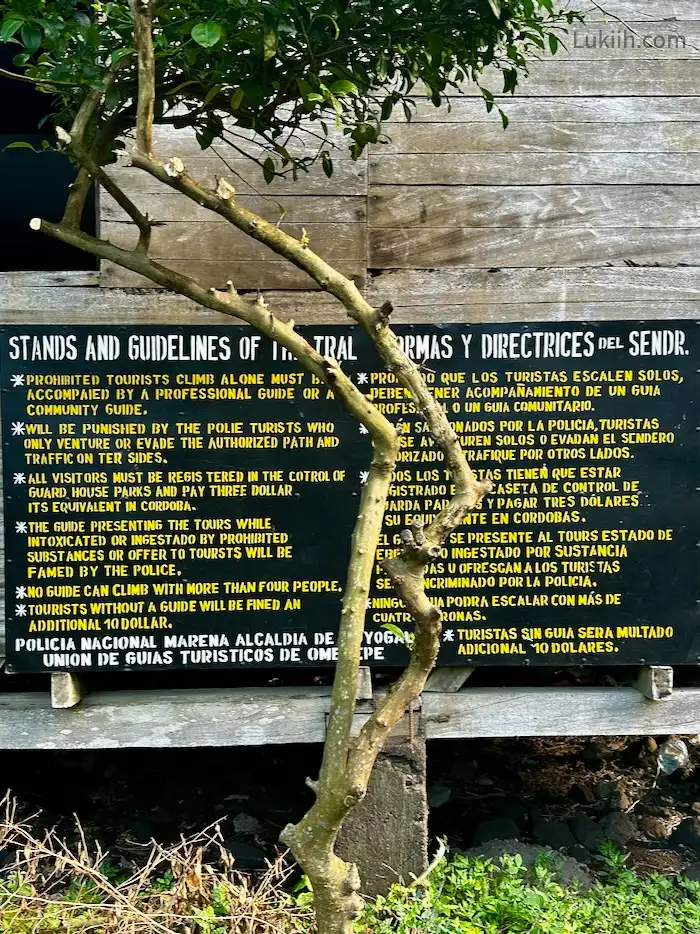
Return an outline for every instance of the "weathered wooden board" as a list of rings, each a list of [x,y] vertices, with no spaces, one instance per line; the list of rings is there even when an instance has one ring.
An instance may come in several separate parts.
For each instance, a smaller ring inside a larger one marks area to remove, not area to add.
[[[458,266],[479,268],[504,267],[562,267],[582,265],[620,265],[626,263],[647,266],[657,263],[666,266],[681,264],[693,264],[700,248],[700,229],[638,228],[549,227],[540,225],[530,228],[419,227],[381,228],[370,232],[370,268],[418,268]]]
[[[278,222],[284,210],[284,223],[308,225],[314,223],[356,224],[366,222],[366,199],[364,195],[346,197],[341,194],[326,196],[300,196],[284,195],[279,198],[270,196],[263,191],[260,195],[241,194],[237,199],[241,205],[274,223]],[[153,182],[152,190],[139,192],[134,199],[140,209],[156,222],[189,221],[210,222],[216,215],[177,192]],[[103,221],[128,221],[128,216],[107,193],[101,192],[100,213]]]
[[[141,692],[127,691],[88,694],[79,706],[66,710],[51,710],[47,694],[0,694],[0,749],[93,749],[131,747],[250,746],[272,744],[323,742],[325,735],[325,715],[329,707],[330,693],[328,688],[285,688],[269,689],[248,688],[237,690],[187,690],[160,692]]]
[[[486,158],[481,154],[385,155],[374,153],[369,161],[371,185],[399,183],[405,185],[519,185],[534,183],[541,185],[558,184],[607,184],[612,185],[639,184],[690,184],[700,176],[700,154],[656,154],[652,157],[645,154],[625,153],[585,153],[581,154],[516,152],[491,154]]]
[[[56,322],[58,314],[65,325],[101,322],[108,324],[138,323],[151,324],[218,324],[234,320],[223,314],[202,308],[188,299],[175,294],[155,289],[135,291],[70,288],[58,290],[28,287],[22,288],[6,284],[5,274],[0,274],[0,323],[7,324],[31,323],[36,324],[51,324]],[[299,323],[345,323],[347,318],[339,303],[335,299],[320,292],[299,293],[295,291],[283,292],[265,291],[266,299],[281,317],[291,316]]]
[[[63,272],[47,271],[32,271],[0,272],[0,303],[5,290],[15,288],[39,288],[48,290],[58,288],[66,288],[73,289],[86,287],[97,286],[99,281],[99,272],[95,270],[77,271],[72,270]]]
[[[646,300],[615,300],[599,301],[592,297],[590,277],[586,276],[579,292],[569,284],[570,298],[559,301],[523,301],[511,292],[518,287],[524,295],[538,284],[526,286],[522,270],[505,270],[510,283],[503,294],[492,295],[490,302],[474,302],[475,289],[464,289],[461,293],[446,296],[456,300],[449,304],[439,289],[435,289],[438,301],[431,301],[422,289],[430,288],[428,281],[407,278],[404,271],[382,273],[371,281],[367,294],[373,302],[380,303],[390,295],[396,305],[391,319],[399,323],[483,321],[539,321],[572,319],[591,320],[651,319],[662,314],[671,319],[700,318],[700,289],[693,300],[669,300],[667,283],[659,280],[657,297]],[[4,324],[53,324],[58,314],[67,325],[99,322],[106,324],[220,324],[233,318],[201,308],[186,298],[157,290],[134,290],[64,289],[59,293],[39,288],[5,288],[0,274],[0,322]],[[278,315],[291,317],[299,324],[347,324],[347,316],[337,301],[319,292],[265,291],[265,299]],[[455,274],[462,280],[468,270],[449,270],[444,274],[456,290]],[[413,291],[399,292],[395,286],[397,279],[411,286]],[[617,269],[613,273],[625,274],[620,287],[631,288],[625,270]],[[573,271],[557,272],[557,280]],[[540,280],[543,290],[549,282]],[[610,293],[612,286],[609,282],[606,291]]]
[[[586,302],[617,303],[624,318],[625,302],[656,301],[656,318],[666,314],[666,303],[700,300],[700,281],[693,267],[664,268],[660,267],[602,267],[594,268],[494,269],[425,269],[388,271],[373,276],[368,284],[368,294],[373,302],[401,297],[401,305],[417,305],[425,309],[433,305],[490,304],[552,303],[561,305],[562,314],[574,319],[577,313],[572,304]]]
[[[339,160],[335,168],[332,178],[327,178],[320,164],[316,164],[307,172],[300,172],[296,182],[291,178],[275,179],[268,186],[264,180],[259,166],[244,158],[226,159],[226,164],[213,154],[204,154],[187,160],[186,166],[190,175],[198,182],[215,187],[217,177],[223,176],[234,186],[241,195],[246,194],[275,197],[282,194],[289,195],[360,195],[366,192],[366,161]],[[144,171],[131,167],[115,167],[110,171],[113,176],[126,191],[135,193],[159,191],[164,187]]]
[[[197,258],[182,260],[163,260],[163,265],[194,278],[206,287],[223,287],[230,278],[239,290],[299,289],[303,290],[316,289],[315,284],[308,275],[285,261],[240,261],[235,257],[228,261],[209,261]],[[124,287],[148,288],[152,284],[149,280],[109,262],[103,262],[100,285],[105,288]],[[338,269],[362,287],[367,272],[365,260],[345,260],[338,264]]]
[[[498,153],[543,152],[584,153],[594,152],[667,153],[700,152],[700,125],[696,122],[680,122],[638,123],[621,126],[615,123],[584,124],[575,122],[535,122],[523,124],[515,123],[504,130],[502,125],[479,122],[458,124],[451,123],[439,124],[394,125],[387,131],[391,141],[377,148],[376,153],[382,156],[399,153]]]
[[[697,0],[613,0],[601,3],[596,8],[589,3],[583,3],[572,0],[562,5],[576,11],[584,11],[586,22],[615,22],[615,17],[632,22],[643,22],[647,20],[660,20],[669,19],[692,20],[698,18],[698,7]]]
[[[0,749],[37,749],[74,750],[116,748],[175,748],[324,742],[329,696],[328,688],[248,688],[176,691],[130,691],[89,694],[79,706],[66,710],[51,710],[46,694],[0,694]],[[523,736],[652,735],[696,733],[700,718],[700,689],[679,689],[662,702],[649,701],[633,688],[468,688],[455,694],[427,693],[422,696],[421,720],[429,740]],[[367,713],[361,705],[355,718],[357,728],[366,720]]]
[[[612,321],[629,320],[650,320],[659,316],[659,302],[574,302],[550,303],[544,302],[501,304],[479,304],[467,303],[450,305],[422,303],[410,304],[411,296],[406,296],[404,305],[402,297],[398,297],[391,320],[397,323],[430,323],[457,322],[482,323],[486,321],[504,323],[579,320],[608,320]],[[668,302],[663,304],[663,313],[670,318],[695,320],[700,318],[700,301]],[[374,299],[377,305],[380,295]]]
[[[700,689],[690,688],[675,690],[672,695],[661,702],[649,701],[633,688],[487,688],[467,689],[456,694],[424,694],[422,716],[428,739],[480,738],[493,737],[577,735],[648,735],[672,733],[696,733],[700,722]]]
[[[597,228],[637,227],[644,228],[670,227],[681,228],[700,227],[700,185],[673,186],[535,185],[503,187],[499,186],[388,186],[372,186],[369,202],[369,224],[371,228],[398,227],[517,227],[590,225]]]
[[[585,61],[545,60],[532,64],[530,75],[519,83],[517,94],[525,97],[570,96],[667,96],[696,97],[700,72],[700,56],[693,50],[687,50],[687,57],[670,60],[643,58],[612,60],[597,55]],[[503,77],[496,68],[486,69],[481,83],[495,94],[503,91]],[[480,96],[479,88],[473,84],[466,84],[460,91],[467,96]]]
[[[627,97],[621,89],[617,96],[603,97],[550,98],[538,99],[507,95],[497,97],[497,102],[505,111],[510,121],[510,128],[528,123],[554,122],[577,123],[617,123],[622,124],[695,121],[700,120],[700,97]],[[501,121],[496,111],[488,112],[483,101],[472,97],[451,96],[449,103],[437,108],[427,99],[416,92],[413,103],[411,124],[432,123],[454,123],[479,122],[501,127]],[[387,124],[407,123],[402,108],[396,108]]]
[[[267,143],[261,144],[260,137],[250,130],[236,126],[234,121],[224,122],[227,129],[225,139],[215,141],[207,150],[202,150],[193,131],[188,128],[177,129],[169,124],[158,124],[153,127],[153,150],[162,161],[175,156],[187,160],[213,154],[217,154],[228,162],[240,158],[243,153],[259,161],[270,153]],[[347,136],[330,125],[328,134],[324,135],[319,126],[307,121],[292,135],[281,136],[278,143],[299,157],[317,158],[320,146],[330,149],[334,161],[351,160]],[[256,170],[262,181],[262,169],[258,166]]]
[[[652,60],[695,57],[700,53],[700,25],[697,20],[681,21],[665,20],[627,20],[623,23],[611,17],[605,22],[589,20],[570,27],[568,34],[562,37],[563,44],[556,53],[557,59],[584,60],[647,58]],[[696,7],[696,17],[700,11]]]
[[[193,257],[200,257],[211,263],[229,263],[234,256],[236,262],[262,262],[275,259],[275,255],[265,246],[214,215],[208,215],[213,219],[208,222],[172,222],[153,230],[150,252],[151,257],[158,260],[188,260]],[[283,223],[282,228],[293,237],[301,238],[305,228],[310,241],[309,246],[331,261],[338,263],[357,260],[364,263],[367,251],[366,226],[358,224],[313,224],[303,225]],[[132,223],[102,222],[100,234],[114,244],[130,249],[134,249],[138,241],[138,231]]]

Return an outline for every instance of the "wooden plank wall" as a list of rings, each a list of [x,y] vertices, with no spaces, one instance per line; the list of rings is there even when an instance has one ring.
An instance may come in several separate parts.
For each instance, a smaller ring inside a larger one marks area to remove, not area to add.
[[[216,176],[222,176],[235,186],[239,203],[280,224],[293,235],[300,237],[304,228],[314,247],[359,285],[364,287],[367,267],[367,156],[354,162],[348,154],[345,142],[339,138],[333,178],[327,179],[319,163],[296,179],[275,179],[270,186],[264,182],[259,165],[221,145],[202,153],[193,135],[160,126],[154,136],[154,149],[163,160],[175,155],[183,159],[193,177],[214,187]],[[209,212],[175,192],[171,192],[139,170],[125,167],[114,172],[136,203],[158,223],[153,233],[151,254],[155,258],[210,285],[223,285],[231,278],[239,289],[310,289],[314,285],[311,279]],[[107,195],[101,199],[101,233],[120,246],[132,246],[136,241],[122,209]],[[148,285],[147,281],[110,263],[103,263],[101,284],[106,287]],[[260,152],[253,144],[242,142],[251,155]],[[315,152],[314,138],[309,136],[302,142]]]
[[[700,0],[610,0],[607,17],[595,9],[566,38],[567,49],[536,64],[515,98],[500,101],[512,122],[506,132],[471,87],[446,110],[419,100],[412,124],[397,122],[389,126],[390,143],[374,148],[360,164],[339,157],[336,177],[327,181],[318,167],[296,184],[281,182],[268,188],[243,159],[235,160],[241,200],[275,219],[279,216],[278,200],[288,210],[282,225],[293,231],[306,227],[313,247],[366,285],[372,298],[390,298],[412,318],[429,315],[442,320],[510,314],[513,320],[548,314],[586,317],[594,307],[613,317],[641,311],[691,313],[700,299],[693,268],[700,243]],[[231,277],[240,288],[307,289],[310,282],[178,196],[165,194],[133,170],[121,170],[137,201],[166,224],[155,231],[155,254],[167,263],[217,285]],[[210,178],[226,169],[217,155],[206,155],[169,131],[158,140],[164,155],[183,153],[188,165]],[[102,205],[103,231],[118,242],[128,242],[121,213],[107,198]],[[108,286],[138,284],[136,277],[105,264],[101,284]],[[492,74],[485,83],[497,92],[499,78]]]

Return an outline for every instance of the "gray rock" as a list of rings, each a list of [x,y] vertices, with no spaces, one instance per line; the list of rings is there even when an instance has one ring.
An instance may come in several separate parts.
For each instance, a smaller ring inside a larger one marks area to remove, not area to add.
[[[491,860],[497,868],[503,855],[520,855],[526,870],[531,871],[538,859],[544,855],[549,857],[550,867],[557,881],[566,886],[575,886],[581,891],[589,891],[595,883],[595,877],[587,866],[570,857],[565,857],[548,847],[524,843],[514,839],[512,840],[491,840],[482,846],[469,848],[462,854],[468,858],[481,858]]]
[[[452,793],[450,788],[440,785],[430,785],[427,790],[428,804],[431,809],[439,808],[450,800]]]
[[[642,831],[649,839],[656,840],[661,840],[667,838],[671,832],[671,828],[668,821],[661,816],[657,815],[646,815],[641,818],[639,822],[639,826]]]
[[[473,844],[476,845],[497,839],[501,840],[508,839],[518,840],[520,836],[520,830],[517,824],[511,819],[506,818],[485,821],[478,823],[475,829],[472,840]]]
[[[521,828],[527,823],[529,818],[528,809],[520,802],[511,798],[507,798],[498,805],[495,816],[512,820]]]
[[[617,783],[615,782],[606,780],[598,782],[595,787],[595,795],[599,800],[606,801],[610,799],[617,790]]]
[[[600,821],[600,828],[606,838],[619,846],[624,846],[636,835],[636,826],[634,820],[628,815],[621,811],[616,811],[609,814]]]
[[[575,818],[571,821],[571,829],[575,837],[587,850],[595,852],[599,846],[605,839],[605,835],[599,825],[593,819],[582,815]]]
[[[584,846],[579,843],[575,843],[574,845],[569,847],[568,850],[569,856],[581,863],[588,864],[590,857],[590,853]]]
[[[691,864],[683,870],[682,875],[686,877],[689,880],[695,882],[700,882],[700,862],[696,862]]]
[[[234,816],[232,823],[234,831],[238,834],[248,835],[253,837],[261,830],[261,823],[255,816],[241,812]]]
[[[670,839],[673,844],[678,845],[686,846],[700,852],[700,816],[687,818],[681,822],[671,836]]]
[[[569,847],[575,844],[575,839],[565,821],[555,820],[538,819],[533,822],[533,829],[532,834],[537,843],[557,849],[564,847]]]

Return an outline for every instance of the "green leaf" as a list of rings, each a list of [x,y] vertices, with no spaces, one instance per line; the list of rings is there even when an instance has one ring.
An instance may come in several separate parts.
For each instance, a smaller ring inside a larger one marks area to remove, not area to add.
[[[501,9],[501,4],[500,0],[488,0],[489,5],[495,17],[500,20],[502,10]]]
[[[36,51],[40,46],[43,34],[42,30],[38,25],[30,23],[25,23],[21,29],[21,37],[27,51],[32,52]]]
[[[550,33],[548,37],[549,46],[550,50],[553,55],[557,52],[559,45],[559,39],[554,33]]]
[[[213,86],[207,93],[204,98],[202,103],[205,108],[221,91],[221,86]]]
[[[115,64],[123,58],[128,55],[135,54],[135,49],[131,47],[126,47],[124,48],[118,49],[111,53],[111,60],[112,64]]]
[[[267,157],[263,164],[263,176],[266,183],[269,184],[272,182],[275,176],[275,165],[273,160],[271,157]]]
[[[326,176],[330,178],[333,173],[333,168],[332,157],[328,151],[323,151],[322,156],[322,164],[323,170]]]
[[[238,88],[231,94],[230,101],[230,106],[232,111],[237,111],[240,107],[245,97],[245,92],[242,88]]]
[[[359,90],[356,84],[348,80],[336,80],[330,87],[331,94],[340,95],[359,96]]]
[[[263,35],[263,57],[266,62],[275,56],[278,50],[278,37],[276,31],[271,28],[267,28]]]
[[[91,25],[91,21],[89,16],[85,12],[77,11],[73,13],[73,19],[81,25],[86,27]]]
[[[394,624],[388,623],[382,625],[382,628],[391,633],[396,637],[396,639],[405,645],[410,648],[412,646],[414,639],[414,634],[406,632]]]
[[[204,48],[211,48],[217,44],[223,36],[223,28],[217,23],[211,21],[206,23],[199,23],[194,26],[191,31],[191,36],[197,44]]]
[[[33,145],[28,142],[24,141],[16,141],[11,143],[4,147],[2,151],[10,149],[29,149],[33,151],[33,152],[37,152]]]
[[[13,13],[4,18],[0,27],[0,39],[4,41],[8,40],[22,27],[24,20],[18,18]]]
[[[105,108],[108,112],[114,110],[120,102],[121,96],[121,88],[117,83],[110,86],[105,94],[104,103]]]
[[[393,110],[394,102],[393,98],[391,96],[387,96],[383,101],[381,105],[381,119],[384,121],[389,119]]]
[[[195,136],[201,150],[207,150],[212,144],[214,139],[214,132],[208,127],[204,127],[197,130],[196,129]]]

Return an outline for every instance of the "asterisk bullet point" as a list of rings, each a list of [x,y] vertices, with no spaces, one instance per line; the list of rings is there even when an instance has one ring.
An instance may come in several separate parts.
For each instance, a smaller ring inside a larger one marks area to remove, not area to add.
[[[27,588],[24,586],[17,586],[16,589],[16,599],[25,599],[28,595]]]
[[[26,430],[26,426],[24,422],[18,422],[13,422],[11,426],[11,433],[15,436],[20,435],[24,435]]]
[[[21,617],[25,616],[27,612],[26,606],[22,604],[18,604],[20,605],[16,605],[15,611],[15,615]]]
[[[23,473],[13,473],[13,484],[22,484],[26,483],[26,475]]]
[[[23,386],[25,378],[23,374],[15,374],[11,376],[11,382],[14,387]]]
[[[368,383],[368,375],[365,373],[359,373],[357,377],[357,381],[359,385],[360,385]]]
[[[359,429],[360,433],[363,434],[367,434],[369,433],[367,428],[364,424],[360,424]]]
[[[17,521],[15,524],[15,532],[22,534],[26,534],[28,531],[28,526],[26,522],[22,521]]]
[[[450,642],[454,641],[454,630],[448,629],[443,634],[443,641]]]
[[[360,480],[363,485],[366,483],[369,477],[369,471],[361,471],[360,474]]]

